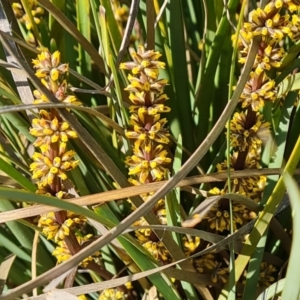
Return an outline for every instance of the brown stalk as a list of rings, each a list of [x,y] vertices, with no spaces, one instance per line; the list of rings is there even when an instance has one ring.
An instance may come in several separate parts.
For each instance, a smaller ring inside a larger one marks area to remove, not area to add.
[[[67,199],[64,201],[73,203],[82,206],[94,205],[111,201],[113,201],[142,194],[156,191],[162,187],[167,181],[161,181],[138,186],[133,186],[116,190],[109,191],[81,197],[77,198]],[[59,208],[39,204],[25,208],[16,209],[12,211],[0,212],[0,224],[5,222],[27,218],[53,211],[57,211],[62,210]],[[226,181],[228,177],[227,172],[223,172],[221,173],[215,173],[207,175],[199,175],[182,179],[175,187],[180,187],[211,182],[219,182]],[[281,174],[282,170],[279,168],[273,168],[271,169],[254,169],[235,171],[231,172],[231,178],[238,178],[267,175],[276,175]],[[300,175],[300,169],[296,169],[294,175]]]

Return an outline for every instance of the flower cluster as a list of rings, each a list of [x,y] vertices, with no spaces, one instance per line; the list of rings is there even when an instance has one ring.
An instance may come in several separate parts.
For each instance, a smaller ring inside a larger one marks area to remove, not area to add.
[[[126,23],[128,19],[129,12],[128,8],[125,4],[121,4],[119,0],[111,0],[112,9],[114,14],[115,19],[117,22],[121,33],[123,33]]]
[[[36,47],[38,45],[36,36],[32,33],[34,32],[33,27],[40,24],[45,13],[45,11],[43,7],[39,5],[39,4],[37,0],[28,0],[26,1],[30,11],[29,13],[25,10],[23,5],[23,1],[17,0],[15,0],[17,1],[12,3],[12,8],[15,16],[19,23],[23,25],[26,29],[24,33],[26,36],[26,42],[32,46],[32,47]]]
[[[166,79],[159,79],[159,70],[164,68],[165,64],[159,61],[161,54],[152,50],[145,51],[144,47],[140,46],[137,52],[132,54],[133,61],[120,64],[121,69],[131,70],[131,74],[128,75],[129,85],[124,89],[130,93],[129,98],[131,105],[129,108],[130,114],[129,128],[126,132],[126,137],[133,141],[132,150],[133,154],[127,157],[125,162],[129,168],[129,173],[130,177],[129,182],[135,185],[158,181],[165,179],[168,171],[168,164],[172,161],[168,156],[168,152],[165,146],[170,142],[169,138],[170,134],[165,126],[167,122],[166,118],[161,118],[161,113],[165,113],[170,111],[169,107],[165,106],[165,102],[168,98],[164,92],[164,88],[167,83]],[[169,254],[162,243],[151,230],[138,230],[136,235],[140,243],[159,261],[167,261],[169,258]],[[159,219],[162,224],[166,224],[166,213],[164,199],[162,199],[154,206],[153,211]],[[147,224],[143,218],[134,223],[141,226]],[[145,202],[152,194],[146,194],[141,196]]]
[[[228,268],[224,267],[224,263],[218,261],[215,255],[213,254],[207,254],[199,258],[195,259],[194,262],[195,267],[198,272],[204,274],[208,274],[211,276],[211,280],[213,284],[220,283],[225,283],[227,279],[228,273]]]
[[[239,55],[239,63],[244,64],[254,37],[258,37],[259,48],[248,80],[240,96],[239,102],[240,104],[239,111],[234,114],[228,125],[229,129],[231,150],[230,162],[225,161],[217,165],[218,172],[226,172],[229,166],[231,171],[247,169],[260,169],[262,147],[271,134],[271,123],[264,121],[263,108],[267,102],[273,103],[277,100],[277,89],[274,79],[278,73],[286,54],[285,49],[286,40],[293,43],[299,39],[300,20],[299,16],[300,2],[296,0],[271,0],[263,7],[259,7],[250,12],[248,21],[244,23],[238,35],[233,36],[233,40],[238,39]],[[235,178],[230,181],[230,187],[227,181],[222,189],[216,187],[208,192],[213,195],[222,195],[229,192],[245,196],[256,202],[260,202],[266,181],[266,176],[254,176],[243,178]],[[227,234],[231,228],[229,206],[229,200],[221,199],[214,204],[204,218],[207,222],[208,230]],[[238,229],[252,219],[256,214],[252,212],[244,205],[232,201],[232,227],[234,231]],[[275,278],[266,274],[275,272],[275,267],[262,265],[261,281],[264,287],[268,286]],[[214,264],[211,262],[206,264],[202,271],[208,273]],[[219,278],[221,282],[224,278]]]
[[[137,52],[132,53],[133,61],[120,64],[121,69],[131,70],[131,74],[128,75],[129,85],[124,89],[130,93],[129,98],[131,105],[129,109],[130,114],[129,127],[126,133],[126,137],[133,141],[132,150],[133,154],[127,157],[125,162],[129,168],[129,182],[134,185],[138,185],[153,182],[160,181],[165,179],[168,171],[168,165],[171,161],[166,147],[170,142],[170,134],[168,130],[165,126],[167,122],[167,118],[161,118],[161,113],[167,113],[171,110],[164,102],[169,99],[163,90],[167,84],[167,79],[159,79],[159,70],[164,68],[165,64],[159,60],[161,54],[152,50],[145,51],[144,47],[140,46]],[[166,262],[170,260],[169,253],[163,244],[150,229],[136,231],[136,235],[140,243],[154,256],[157,261]],[[152,209],[162,225],[167,223],[165,200],[161,198]],[[200,238],[184,237],[183,243],[186,255],[189,255],[196,250],[200,243]],[[146,221],[142,218],[133,224],[139,226],[147,225]],[[145,202],[153,195],[149,193],[141,196]]]
[[[205,217],[208,221],[210,229],[214,231],[223,232],[224,230],[229,231],[230,229],[230,220],[229,203],[227,199],[222,199],[212,206],[212,207]],[[245,206],[240,204],[234,203],[233,208],[233,227],[235,231],[239,225],[243,225],[249,218],[249,212]],[[213,188],[215,189],[210,190],[210,194],[215,195],[220,195],[224,194],[224,189],[220,190],[217,188]]]
[[[55,109],[43,110],[39,110],[39,117],[32,120],[32,127],[29,132],[37,138],[33,144],[39,151],[32,154],[33,163],[29,166],[32,173],[32,178],[36,181],[38,188],[36,193],[54,196],[60,199],[66,199],[71,197],[65,189],[64,182],[68,177],[67,172],[72,170],[78,165],[79,161],[74,158],[76,154],[73,150],[67,149],[69,139],[77,138],[76,132],[71,129],[68,123],[63,120]],[[57,212],[51,212],[40,216],[38,226],[42,228],[42,231],[48,239],[54,240],[58,245],[53,254],[57,259],[58,263],[62,262],[78,251],[82,243],[89,239],[91,235],[82,236],[82,230],[86,224],[86,218],[69,211],[61,211]],[[36,59],[33,60],[33,65],[36,70],[35,74],[47,88],[59,101],[80,104],[76,97],[68,94],[65,76],[68,70],[68,64],[60,64],[60,53],[57,51],[52,54],[46,49],[43,49]],[[39,90],[33,91],[37,99],[34,103],[48,102],[48,100]],[[82,263],[83,267],[87,265],[91,258],[88,258]]]
[[[55,195],[63,190],[62,185],[62,181],[67,179],[66,172],[75,168],[80,161],[74,160],[75,152],[71,150],[67,151],[67,143],[70,138],[77,138],[76,132],[72,130],[67,122],[63,121],[55,109],[51,109],[50,111],[42,110],[39,111],[39,118],[32,119],[32,127],[29,132],[37,138],[33,145],[41,150],[39,152],[35,152],[32,157],[35,162],[31,164],[30,168],[33,173],[33,179],[38,179],[37,183],[40,189],[44,189],[52,195]],[[64,79],[65,75],[68,70],[68,64],[60,64],[60,53],[57,51],[51,54],[48,50],[44,49],[33,62],[34,68],[37,68],[36,76],[42,79],[42,83],[56,96],[61,85],[65,86],[64,91],[60,93],[61,97],[56,98],[62,102],[67,97],[75,98],[75,96],[67,95],[66,82]],[[40,97],[33,103],[37,104],[41,102],[41,97],[45,103],[49,100],[39,92],[41,91],[34,90],[34,95]]]
[[[114,0],[110,0],[111,8],[121,36],[124,36],[127,23],[130,13],[129,6],[131,2],[131,1],[125,2],[127,1]],[[132,45],[137,41],[141,41],[142,39],[140,25],[137,19],[136,19],[130,38],[130,44],[133,44]]]
[[[74,254],[68,246],[66,242],[66,239],[62,239],[58,241],[58,245],[55,249],[52,254],[56,257],[58,263],[64,262],[65,261],[69,259]],[[93,235],[89,234],[83,237],[78,235],[76,237],[77,243],[78,241],[79,246],[82,246],[85,242],[89,241],[92,236]],[[99,251],[92,256],[88,256],[79,264],[83,266],[83,267],[87,267],[88,263],[94,260],[93,256],[101,255]]]
[[[124,294],[122,291],[115,289],[107,289],[102,292],[98,299],[101,300],[112,300],[110,299],[120,300],[125,299]]]
[[[260,270],[259,277],[257,283],[257,290],[260,292],[264,290],[270,286],[271,284],[275,282],[275,277],[273,276],[276,271],[276,269],[273,265],[266,262],[262,262],[260,266]],[[245,271],[243,275],[243,280],[242,280],[240,288],[245,286],[246,285],[247,277],[247,271]],[[242,290],[241,288],[237,293],[237,299],[243,299],[243,295]]]
[[[241,95],[239,101],[241,105],[241,111],[235,113],[229,124],[231,147],[234,149],[230,159],[230,167],[232,170],[255,169],[260,168],[261,147],[270,135],[270,123],[265,121],[261,111],[267,102],[273,102],[276,100],[277,90],[275,82],[271,76],[275,74],[280,66],[285,55],[284,43],[284,39],[288,38],[294,41],[298,40],[300,24],[296,21],[300,18],[297,13],[300,8],[300,4],[298,1],[276,0],[268,2],[264,8],[257,8],[250,13],[248,22],[244,23],[239,35],[233,38],[238,38],[239,51],[240,55],[239,62],[244,64],[253,38],[257,36],[260,38],[258,52],[256,56],[252,71]],[[248,197],[257,202],[259,202],[267,179],[263,176],[254,176],[254,177],[234,179],[231,183],[231,192],[238,193]],[[212,208],[207,217],[210,227],[218,231],[228,230],[229,226],[229,215],[227,210],[228,206],[223,204],[229,200],[221,200],[222,204],[216,203]],[[246,208],[233,203],[234,222],[233,227],[235,230],[249,220],[249,213]],[[217,166],[219,172],[225,172],[227,169],[227,161]],[[224,188],[220,191],[221,194],[229,192],[227,183]],[[220,210],[220,206],[226,209]],[[239,216],[235,215],[239,210]]]
[[[47,237],[49,239],[53,239],[57,243],[64,240],[65,237],[69,235],[72,230],[73,232],[75,228],[78,229],[84,226],[86,222],[86,218],[71,212],[67,211],[65,214],[63,223],[57,219],[54,212],[51,212],[41,216],[38,223],[39,227],[43,228],[43,232]]]
[[[276,272],[276,268],[273,265],[269,264],[266,262],[262,262],[260,268],[260,273],[259,277],[258,286],[261,288],[266,288],[270,286],[274,281],[275,283],[275,277],[272,275]]]
[[[25,11],[21,3],[19,2],[13,2],[12,5],[13,10],[15,15],[19,22],[24,23],[28,31],[32,29],[32,24],[29,17]],[[40,6],[38,5],[38,1],[36,0],[28,0],[28,2],[31,12],[33,19],[36,24],[39,24],[41,20],[40,19],[41,17],[44,13],[44,9]]]

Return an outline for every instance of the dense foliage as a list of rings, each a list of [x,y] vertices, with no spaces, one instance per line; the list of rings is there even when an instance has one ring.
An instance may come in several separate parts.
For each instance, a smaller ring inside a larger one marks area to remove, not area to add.
[[[0,251],[0,300],[19,299],[161,299],[299,299],[300,289],[297,250],[300,246],[299,188],[296,182],[299,175],[300,145],[299,73],[300,29],[300,0],[243,1],[151,0],[132,1],[104,0],[1,0],[0,7]]]

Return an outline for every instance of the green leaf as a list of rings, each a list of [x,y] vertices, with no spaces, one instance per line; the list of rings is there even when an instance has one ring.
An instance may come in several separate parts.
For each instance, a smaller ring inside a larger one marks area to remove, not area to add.
[[[13,253],[25,260],[28,260],[28,256],[24,251],[32,250],[33,232],[31,229],[19,222],[15,221],[11,221],[5,223],[10,232],[18,243],[14,243],[12,238],[11,243],[8,241],[2,245],[8,249],[9,253]],[[43,245],[39,245],[38,250],[38,259],[37,263],[41,272],[47,270],[53,266],[51,255],[44,249]],[[5,199],[0,199],[0,211],[10,211],[16,208],[10,202]],[[2,232],[3,239],[9,237]],[[2,243],[5,242],[1,238]]]
[[[283,179],[289,194],[292,208],[293,228],[293,238],[291,251],[289,259],[285,281],[284,288],[282,294],[282,300],[298,300],[300,293],[300,284],[299,280],[300,276],[299,259],[300,235],[300,196],[299,187],[295,181],[287,171],[283,175]]]
[[[300,41],[297,41],[288,51],[287,55],[285,56],[279,69],[279,71],[283,71],[286,68],[291,64],[292,64],[297,57],[298,57],[300,49]]]
[[[295,91],[300,89],[300,73],[296,73],[298,74],[287,76],[278,86],[278,92],[277,97],[279,98],[285,95],[290,91]]]
[[[0,156],[0,169],[5,173],[11,178],[15,180],[18,183],[24,188],[29,191],[34,192],[36,189],[35,185],[29,180],[25,177],[12,165],[8,163],[3,159]]]
[[[14,261],[16,257],[15,255],[11,255],[4,260],[3,260],[0,266],[0,295],[2,294],[5,282],[6,282],[8,275],[9,272]]]
[[[253,291],[255,291],[257,287],[260,274],[260,270],[261,264],[265,251],[265,247],[267,239],[267,231],[261,238],[250,260],[248,270],[247,268],[246,281],[245,288],[243,294],[243,300],[252,300],[253,298]]]
[[[90,1],[88,0],[81,0],[76,2],[77,26],[78,29],[89,42],[91,42],[91,34],[90,13]],[[79,49],[79,62],[81,70],[81,73],[85,74],[85,76],[90,77],[91,69],[92,71],[92,66],[91,57],[84,50],[80,44],[78,45]]]
[[[180,196],[180,188],[176,188],[170,192],[166,197],[166,201],[167,221],[168,226],[177,226],[181,225]],[[176,174],[182,165],[182,156],[183,152],[182,139],[181,133],[177,138],[177,146],[175,152],[173,163],[173,173]],[[187,282],[183,281],[182,285],[186,295],[188,295],[188,299],[194,300],[198,299],[195,289],[193,285]],[[176,231],[172,231],[173,238],[182,250],[182,240],[181,235],[177,234]]]
[[[13,238],[2,228],[0,226],[0,244],[1,246],[6,248],[7,250],[23,260],[29,262],[31,262],[31,256],[27,253],[29,252],[24,251],[24,248],[20,247],[20,245],[13,242]]]
[[[268,168],[281,168],[283,162],[285,149],[286,147],[287,137],[289,130],[291,120],[291,116],[293,108],[294,103],[296,99],[297,95],[296,93],[290,93],[286,98],[283,106],[280,110],[280,114],[279,118],[278,125],[274,124],[273,128],[274,128],[276,133],[275,136],[274,141],[272,141],[272,145],[270,145],[268,150],[269,152],[269,158]],[[263,205],[267,200],[269,196],[270,196],[279,177],[277,174],[272,176],[268,176],[267,183],[264,192],[262,203]],[[275,147],[276,151],[274,154],[273,152]]]
[[[180,129],[183,136],[187,137],[191,134],[193,126],[192,117],[191,119],[192,111],[190,97],[190,88],[188,80],[188,76],[184,32],[184,23],[182,7],[182,1],[178,0],[172,0],[169,5],[169,13],[170,39],[173,67],[172,73],[174,77],[171,83],[175,92],[174,97],[172,100],[172,107],[176,106],[178,110],[178,119],[181,127]],[[195,148],[193,138],[184,138],[183,143],[184,147],[191,151]],[[184,120],[183,124],[180,120]]]
[[[209,120],[211,100],[215,97],[215,86],[214,82],[219,59],[223,50],[223,45],[225,40],[229,34],[230,25],[228,19],[227,15],[228,14],[224,13],[219,23],[212,43],[207,54],[207,58],[204,70],[203,71],[203,76],[201,76],[201,80],[196,87],[196,93],[197,95],[195,111],[198,117],[198,125],[196,129],[197,139],[197,144],[203,141],[209,130]],[[236,0],[231,0],[233,1],[228,1],[227,8],[229,12],[234,12],[240,2]],[[208,18],[211,16],[209,14]]]
[[[31,250],[32,246],[33,235],[32,231],[28,228],[17,222],[13,221],[5,223],[7,226],[19,242],[21,246],[28,250]],[[0,194],[0,210],[3,211],[7,211],[15,209],[15,207],[10,202],[3,198],[7,196],[7,195]],[[4,189],[5,188],[0,188],[0,189]],[[21,200],[20,198],[19,201]]]
[[[101,4],[104,6],[106,14],[107,22],[108,26],[107,27],[110,34],[110,40],[112,44],[112,47],[114,51],[115,57],[117,56],[122,40],[122,39],[117,23],[116,19],[112,10],[111,3],[111,1],[109,0],[101,0]],[[102,45],[103,47],[105,46],[103,45]]]

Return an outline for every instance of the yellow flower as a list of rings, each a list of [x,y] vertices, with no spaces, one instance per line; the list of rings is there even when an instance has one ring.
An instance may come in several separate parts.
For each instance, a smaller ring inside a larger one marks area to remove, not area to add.
[[[171,109],[168,107],[164,105],[164,102],[169,99],[168,98],[166,94],[157,94],[151,93],[140,92],[136,93],[131,93],[129,97],[129,99],[133,104],[134,105],[129,108],[130,113],[135,113],[137,112],[141,114],[146,113],[150,115],[154,115],[158,113],[165,113],[170,111]]]
[[[137,114],[131,114],[129,123],[132,127],[132,129],[126,132],[126,138],[144,141],[147,145],[151,142],[148,140],[153,140],[157,142],[157,143],[168,144],[170,140],[169,139],[170,134],[169,134],[167,129],[164,127],[167,122],[166,118],[161,119],[159,114],[151,116],[146,113],[141,113]]]
[[[135,77],[130,74],[129,73],[128,78],[131,84],[130,84],[124,89],[127,91],[136,93],[137,92],[150,92],[160,94],[163,92],[164,88],[168,81],[165,79],[161,79],[153,80],[142,73],[139,78]]]
[[[41,118],[32,120],[32,128],[30,128],[30,132],[33,136],[37,137],[36,141],[34,142],[34,146],[39,147],[43,145],[49,145],[59,141],[63,142],[67,142],[69,138],[77,138],[77,133],[71,129],[68,123],[64,121],[59,122],[56,117],[53,118],[51,114],[45,110],[40,110],[39,113]]]
[[[283,5],[291,12],[295,12],[300,10],[300,1],[298,0],[276,0],[276,2],[283,2]]]
[[[165,261],[170,259],[168,250],[164,246],[162,242],[158,241],[157,237],[151,229],[146,228],[144,229],[139,229],[134,232],[140,244],[148,250],[156,259],[161,261]],[[152,210],[159,220],[161,224],[167,224],[166,210],[165,205],[165,199],[160,199],[156,204]],[[133,226],[147,226],[148,224],[144,218],[141,218],[134,223]],[[150,196],[148,193],[148,197]],[[144,199],[146,201],[148,200]]]
[[[159,73],[159,69],[164,69],[165,65],[166,64],[157,60],[161,57],[161,54],[152,50],[145,51],[145,49],[143,46],[139,46],[137,52],[133,52],[132,55],[133,61],[128,62],[120,64],[120,69],[124,69],[131,70],[133,75],[144,73],[144,74],[152,79],[157,79]]]
[[[261,263],[259,280],[258,281],[258,286],[261,287],[266,288],[270,286],[275,280],[275,277],[272,275],[275,271],[276,273],[276,268],[272,265],[265,262]]]
[[[245,22],[243,26],[244,30],[253,37],[254,36],[262,36],[263,40],[273,39],[277,41],[282,40],[284,36],[283,28],[287,25],[288,19],[288,15],[282,17],[279,13],[280,7],[278,9],[273,2],[269,2],[264,8],[265,9],[258,8],[252,11],[249,15],[249,22]]]
[[[123,4],[121,4],[119,0],[110,0],[111,3],[114,15],[115,18],[118,23],[120,31],[123,32],[125,24],[126,23],[128,18],[129,10],[127,6]]]
[[[267,42],[263,41],[260,43],[260,47],[254,63],[253,68],[258,75],[260,75],[263,71],[272,69],[271,68],[271,67],[275,68],[279,68],[281,66],[282,60],[285,55],[285,50],[281,47],[277,46],[275,40]],[[250,48],[248,44],[244,49],[240,51],[240,53],[241,57],[239,58],[239,62],[243,64],[245,63],[247,58],[248,52]]]
[[[70,230],[79,229],[86,224],[86,218],[69,211],[67,212],[60,212],[63,216],[64,220],[57,220],[55,212],[51,212],[43,215],[42,214],[37,225],[42,228],[44,234],[46,235],[47,239],[54,239],[55,242],[62,240],[70,234]]]
[[[145,249],[158,261],[167,261],[170,259],[170,255],[168,251],[165,247],[162,241],[159,241],[155,242],[151,240],[149,240],[142,244]]]
[[[140,46],[137,52],[132,54],[133,61],[120,64],[120,68],[131,70],[131,74],[127,75],[130,84],[124,89],[130,93],[129,98],[132,104],[128,109],[131,114],[129,124],[130,126],[126,133],[127,138],[134,140],[133,149],[133,155],[126,158],[125,162],[129,167],[129,174],[134,176],[129,179],[130,184],[139,185],[148,182],[160,181],[165,178],[167,170],[165,166],[171,162],[171,158],[167,157],[168,152],[163,149],[163,144],[168,144],[170,135],[167,129],[164,127],[167,122],[166,118],[161,119],[161,113],[167,113],[171,109],[163,104],[169,99],[164,92],[164,88],[168,81],[164,79],[158,79],[160,69],[164,68],[165,64],[158,60],[161,54],[152,50],[145,51],[144,47]],[[161,241],[158,241],[153,231],[149,229],[142,229],[135,232],[138,240],[158,261],[166,261],[170,259],[169,254]],[[166,211],[164,199],[162,199],[154,206],[153,211],[159,220],[161,224],[167,224]],[[135,226],[142,226],[148,224],[143,217],[134,223]],[[151,193],[141,195],[144,201],[147,201]]]
[[[98,299],[99,300],[122,300],[127,298],[123,291],[116,289],[110,288],[112,289],[107,289],[102,292]]]
[[[275,281],[275,276],[274,278],[273,273],[277,271],[275,267],[272,265],[266,262],[262,262],[260,266],[260,273],[257,285],[258,288],[264,289],[268,287]],[[243,284],[246,284],[246,280],[243,280]],[[244,275],[246,278],[247,273],[246,271]]]
[[[163,146],[158,144],[154,149],[150,146],[149,152],[147,152],[143,149],[139,148],[134,150],[134,155],[127,157],[125,162],[129,167],[129,175],[134,175],[138,176],[140,182],[144,184],[148,178],[152,181],[157,179],[160,180],[164,177],[167,169],[163,166],[171,162],[171,159],[167,157],[167,150],[162,150]]]
[[[240,113],[235,113],[230,123],[230,142],[233,147],[238,147],[239,151],[253,150],[251,149],[259,150],[262,143],[264,141],[270,136],[270,122],[263,122],[263,115],[259,113],[256,113],[255,122],[252,126],[247,128],[246,117],[247,119],[247,113],[242,112]]]
[[[80,106],[82,103],[73,95],[69,95],[67,89],[67,83],[65,80],[60,84],[57,83],[59,82],[55,82],[50,79],[47,81],[42,79],[42,82],[46,87],[49,91],[51,91],[58,100],[63,103],[68,103],[74,105]],[[36,98],[38,98],[32,103],[36,104],[43,103],[48,103],[49,101],[44,94],[37,90],[34,90],[33,93]]]
[[[75,154],[76,153],[71,150],[64,153],[59,153],[60,156],[57,156],[51,159],[48,151],[41,153],[35,152],[31,158],[35,161],[30,165],[30,169],[33,173],[32,178],[35,179],[39,179],[39,181],[42,186],[51,185],[55,177],[56,176],[63,180],[67,179],[67,176],[65,172],[74,169],[78,165],[79,161],[77,160],[72,160]]]
[[[222,232],[226,230],[229,231],[230,229],[230,222],[229,203],[229,199],[221,199],[215,203],[210,209],[208,213],[205,215],[204,219],[207,219],[210,229],[217,231]],[[234,232],[239,227],[245,224],[249,218],[248,216],[249,212],[247,208],[243,205],[233,202],[232,201],[233,213],[233,226]],[[215,188],[213,191],[209,192],[215,194],[221,194],[225,191],[219,191]]]
[[[228,274],[228,270],[227,266],[226,268],[223,267],[221,262],[218,262],[213,254],[207,254],[200,258],[195,259],[194,262],[195,267],[198,272],[201,273],[210,275],[213,283],[222,283],[224,284],[227,280]]]
[[[35,75],[40,78],[45,78],[49,77],[52,81],[56,81],[64,74],[68,71],[68,64],[60,64],[60,51],[55,51],[52,55],[48,50],[44,49],[43,50],[40,54],[39,53],[37,59],[33,59],[32,62],[34,66],[37,70]]]
[[[296,41],[299,39],[300,33],[300,16],[297,14],[293,14],[291,18],[291,20],[284,29],[285,33],[294,41]]]
[[[64,240],[58,242],[58,245],[52,253],[52,255],[56,257],[58,263],[61,263],[67,260],[71,257],[72,257],[72,254],[66,244]],[[83,244],[91,239],[92,235],[93,234],[89,234],[87,235],[82,237],[80,236],[76,236],[77,242],[78,240],[79,245],[83,245]],[[93,261],[94,258],[92,257],[95,256],[101,255],[100,254],[100,252],[97,252],[94,254],[95,255],[86,257],[80,264],[81,265],[84,267],[86,267],[87,266],[89,262]]]
[[[11,4],[15,15],[19,22],[24,23],[28,31],[32,29],[32,25],[29,17],[25,12],[22,5],[17,2],[15,2]],[[38,6],[38,2],[35,0],[28,0],[28,3],[31,10],[31,13],[33,17],[35,23],[38,24],[41,22],[40,17],[44,14],[44,10],[42,7]]]
[[[233,178],[231,181],[231,188],[232,188],[231,192],[240,194],[249,197],[253,194],[251,193],[256,192],[261,189],[258,188],[261,182],[261,177],[257,176],[251,176],[253,177]],[[230,165],[232,170],[252,169],[256,169],[260,168],[260,163],[259,165],[260,158],[259,154],[254,150],[252,150],[246,154],[245,160],[242,161],[242,165],[239,164],[241,163],[238,159],[240,152],[235,152],[231,155],[230,160]],[[227,159],[225,161],[217,165],[218,172],[225,172],[227,169]],[[227,191],[228,184],[226,181],[224,188],[225,191]]]
[[[183,241],[184,251],[186,256],[190,256],[191,254],[195,252],[200,244],[200,238],[196,236],[196,237],[189,236],[185,236],[183,237]]]
[[[250,78],[247,82],[241,95],[239,102],[241,102],[244,109],[250,105],[253,111],[257,111],[264,107],[266,101],[274,102],[276,98],[276,94],[275,81],[268,79],[264,72],[260,74],[251,73]]]

